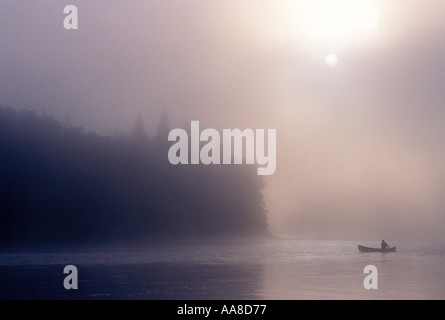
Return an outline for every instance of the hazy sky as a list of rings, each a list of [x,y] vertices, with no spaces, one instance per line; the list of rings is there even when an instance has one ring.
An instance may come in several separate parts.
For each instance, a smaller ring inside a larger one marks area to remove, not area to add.
[[[381,240],[445,238],[445,91],[442,86],[445,81],[445,2],[441,0],[382,0],[378,1],[344,0],[131,0],[62,1],[58,0],[2,0],[0,6],[0,105],[44,111],[58,119],[102,133],[128,132],[140,112],[152,135],[161,111],[167,110],[173,127],[182,127],[192,120],[200,120],[202,128],[277,128],[277,172],[265,178],[267,186],[264,192],[268,206],[271,231],[277,234],[304,238],[369,239]],[[63,7],[68,4],[76,5],[79,11],[79,30],[66,31],[63,27]],[[378,10],[378,29],[366,30],[360,25],[362,9],[370,5]],[[324,63],[328,53],[338,56],[338,64],[332,68]]]

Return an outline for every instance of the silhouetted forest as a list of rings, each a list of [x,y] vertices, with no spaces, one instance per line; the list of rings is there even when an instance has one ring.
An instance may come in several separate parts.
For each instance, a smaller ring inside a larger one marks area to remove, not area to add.
[[[173,166],[168,161],[168,117],[163,113],[154,136],[150,138],[140,116],[136,121],[130,135],[101,136],[77,127],[62,124],[47,116],[42,116],[30,111],[17,111],[3,107],[0,111],[0,244],[73,243],[132,240],[139,240],[159,236],[177,239],[189,237],[268,235],[265,207],[261,190],[263,186],[262,178],[256,174],[256,167],[244,165],[197,165]]]

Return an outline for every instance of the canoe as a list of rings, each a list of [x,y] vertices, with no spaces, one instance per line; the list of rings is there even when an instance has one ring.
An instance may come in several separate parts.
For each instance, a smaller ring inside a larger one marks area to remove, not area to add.
[[[389,248],[385,249],[379,248],[372,248],[364,246],[358,245],[358,250],[361,252],[396,252],[396,247]]]

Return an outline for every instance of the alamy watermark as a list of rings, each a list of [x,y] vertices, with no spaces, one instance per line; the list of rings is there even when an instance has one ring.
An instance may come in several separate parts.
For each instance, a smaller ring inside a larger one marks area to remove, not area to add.
[[[70,290],[72,289],[77,290],[78,288],[78,271],[76,266],[72,265],[66,265],[64,269],[63,274],[68,274],[65,278],[63,282],[63,285],[66,290]]]
[[[202,164],[206,165],[233,164],[258,164],[257,175],[271,175],[275,173],[276,169],[276,129],[267,129],[267,145],[266,142],[266,130],[262,129],[245,129],[242,131],[239,129],[223,129],[221,134],[215,129],[208,128],[200,132],[199,121],[191,121],[190,134],[185,130],[179,128],[171,130],[168,136],[168,141],[175,142],[170,148],[168,152],[168,158],[170,163],[174,165]]]
[[[63,25],[66,30],[77,30],[78,28],[78,10],[76,6],[72,5],[69,5],[65,6],[63,11],[66,16],[63,21]]]
[[[368,290],[373,289],[378,289],[378,270],[376,266],[372,265],[368,265],[364,267],[363,273],[368,274],[365,278],[363,282],[364,288]]]

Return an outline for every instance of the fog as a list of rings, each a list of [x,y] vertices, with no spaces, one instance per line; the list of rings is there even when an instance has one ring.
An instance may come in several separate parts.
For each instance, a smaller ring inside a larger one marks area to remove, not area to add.
[[[439,0],[418,1],[386,0],[362,2],[374,4],[379,10],[379,28],[371,33],[327,41],[309,35],[303,24],[312,18],[306,10],[307,1],[276,0],[216,1],[197,0],[69,1],[79,9],[79,30],[64,30],[63,25],[65,1],[45,0],[33,1],[7,0],[0,3],[0,106],[46,113],[61,121],[106,135],[129,131],[140,113],[150,135],[154,135],[161,112],[167,111],[172,127],[186,128],[192,120],[199,120],[203,128],[250,128],[277,129],[277,169],[274,175],[265,177],[266,186],[264,190],[270,232],[280,236],[313,239],[365,239],[376,240],[421,239],[444,240],[445,222],[445,126],[444,92],[445,72],[445,23],[441,15],[445,10],[445,4]],[[332,53],[338,55],[338,65],[331,69],[324,64],[325,55]]]

